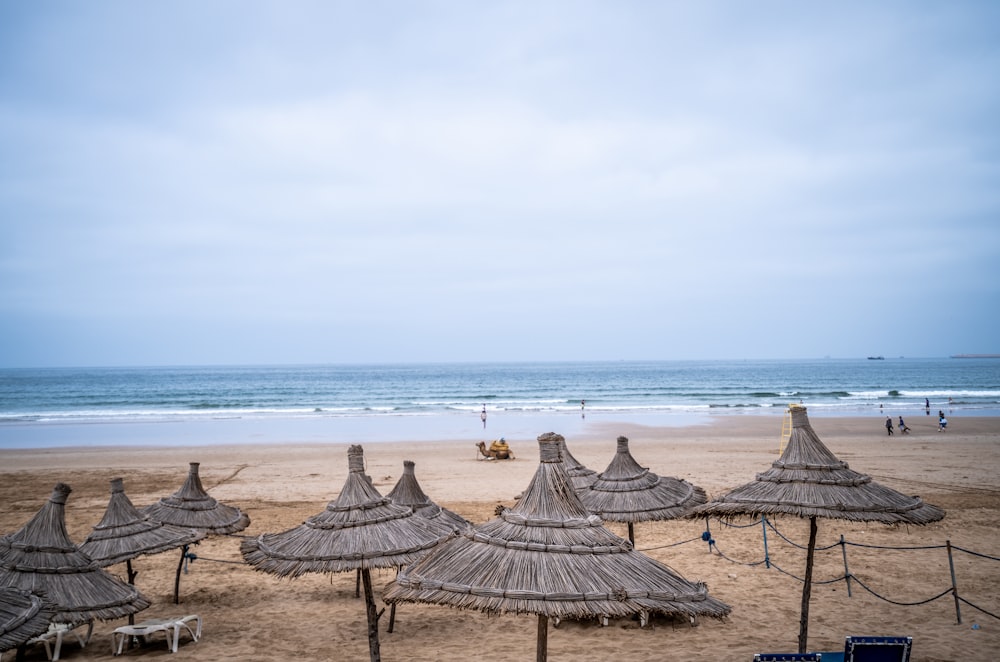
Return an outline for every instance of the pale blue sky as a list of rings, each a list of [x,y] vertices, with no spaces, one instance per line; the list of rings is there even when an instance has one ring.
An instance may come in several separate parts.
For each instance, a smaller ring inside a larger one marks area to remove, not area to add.
[[[737,2],[0,2],[0,366],[423,361],[931,356],[1000,349],[1000,2]]]

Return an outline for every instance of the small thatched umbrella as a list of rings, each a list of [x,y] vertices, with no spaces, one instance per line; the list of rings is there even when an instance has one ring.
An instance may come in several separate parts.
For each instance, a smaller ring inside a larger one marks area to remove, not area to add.
[[[441,507],[435,503],[424,493],[417,480],[414,472],[415,462],[408,460],[404,460],[404,473],[386,496],[396,504],[411,507],[418,516],[437,520],[452,527],[457,532],[464,531],[472,527],[471,522],[450,510]],[[393,633],[396,605],[392,604],[390,612],[390,617],[387,631]]]
[[[0,588],[0,652],[22,646],[31,638],[46,632],[54,613],[54,606],[39,595],[24,590],[8,587]]]
[[[564,467],[574,489],[581,490],[585,489],[594,483],[598,479],[597,472],[585,466],[576,459],[570,452],[566,444],[565,439],[560,436],[561,442],[560,441],[562,459]]]
[[[548,619],[661,614],[722,617],[731,611],[727,605],[709,596],[706,586],[689,582],[655,560],[635,551],[630,543],[606,530],[599,517],[588,512],[571,486],[561,459],[560,435],[549,433],[539,436],[541,461],[534,477],[515,508],[503,511],[500,516],[440,545],[421,560],[403,569],[385,591],[386,602],[415,602],[445,605],[494,613],[526,613],[538,615],[537,660],[546,660]]]
[[[70,540],[65,526],[65,503],[72,488],[62,483],[57,483],[49,500],[23,528],[12,534],[0,538],[0,585],[41,592],[54,606],[53,622],[75,624],[95,619],[112,620],[143,610],[151,604],[133,586],[118,579],[99,567]]]
[[[386,496],[396,504],[411,507],[418,516],[430,519],[437,519],[451,526],[457,531],[462,531],[473,526],[470,522],[456,513],[441,507],[434,502],[424,493],[415,476],[413,461],[405,460],[403,474],[392,489]]]
[[[598,475],[595,481],[585,489],[579,490],[579,495],[585,507],[605,520],[627,523],[629,540],[634,544],[634,522],[667,520],[683,516],[694,507],[705,503],[707,498],[704,489],[679,478],[659,476],[638,464],[629,451],[628,439],[620,435],[617,439],[617,452],[605,471]]]
[[[418,559],[441,541],[455,534],[454,526],[434,519],[416,516],[411,507],[395,504],[387,497],[382,496],[365,476],[363,450],[360,445],[352,445],[348,452],[349,474],[338,497],[329,503],[324,511],[310,518],[297,527],[280,533],[268,533],[242,541],[241,552],[245,561],[256,569],[283,577],[294,578],[306,573],[331,573],[361,571],[366,601],[370,655],[372,662],[379,661],[378,621],[369,571],[373,568],[398,568]]]
[[[821,441],[811,427],[804,406],[791,405],[792,431],[784,452],[768,471],[757,475],[755,480],[692,510],[690,517],[716,516],[727,519],[785,514],[809,518],[810,529],[801,605],[800,628],[798,647],[800,653],[807,653],[808,620],[818,517],[856,521],[878,522],[889,525],[908,524],[924,525],[942,519],[945,514],[942,509],[925,503],[917,496],[907,496],[873,481],[870,476],[851,470],[846,462],[840,461]]]
[[[223,504],[207,494],[199,478],[199,462],[190,462],[188,475],[182,487],[172,495],[146,507],[142,512],[155,521],[187,529],[195,529],[206,535],[221,535],[239,532],[246,528],[250,522],[249,516],[233,506]],[[174,603],[179,604],[179,585],[181,572],[189,549],[189,543],[181,546],[181,554],[176,573],[174,591]]]
[[[111,482],[111,495],[108,506],[102,519],[80,546],[81,550],[103,568],[122,562],[126,563],[128,582],[132,585],[138,573],[132,568],[132,559],[145,555],[155,554],[186,546],[205,537],[205,533],[196,529],[184,528],[159,522],[138,511],[125,493],[122,478],[113,478]]]

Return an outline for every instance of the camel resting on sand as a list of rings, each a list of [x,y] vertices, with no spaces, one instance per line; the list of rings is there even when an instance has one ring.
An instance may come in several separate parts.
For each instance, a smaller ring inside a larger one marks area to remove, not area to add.
[[[510,450],[509,446],[503,438],[496,440],[491,443],[488,449],[485,442],[481,441],[476,444],[480,453],[480,459],[497,459],[502,460],[511,459],[515,459],[514,455]]]

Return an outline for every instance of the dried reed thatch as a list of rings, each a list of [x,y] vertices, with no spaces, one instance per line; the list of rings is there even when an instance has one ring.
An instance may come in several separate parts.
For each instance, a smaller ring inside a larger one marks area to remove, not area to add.
[[[791,405],[792,432],[784,452],[768,471],[758,474],[755,480],[714,499],[691,513],[696,517],[708,515],[724,518],[781,514],[894,524],[925,524],[942,519],[945,513],[935,506],[924,503],[919,497],[905,495],[875,482],[868,476],[850,469],[847,463],[839,460],[820,440],[810,425],[805,406]]]
[[[145,508],[142,512],[155,521],[188,529],[195,529],[206,535],[221,535],[239,532],[246,528],[250,522],[249,516],[236,507],[224,504],[207,494],[200,480],[198,462],[191,462],[186,480],[178,491]],[[184,544],[181,548],[181,553],[175,576],[174,603],[179,604],[179,589],[180,575],[185,560],[188,556],[189,544]]]
[[[757,475],[755,480],[714,499],[692,511],[690,517],[714,516],[727,519],[785,514],[810,518],[810,527],[800,621],[799,652],[807,653],[808,616],[818,517],[855,521],[878,522],[889,525],[908,524],[923,525],[942,519],[945,513],[942,509],[924,502],[918,497],[905,495],[875,482],[867,475],[851,470],[846,462],[841,461],[823,444],[809,423],[806,407],[791,404],[792,431],[784,452],[768,471]]]
[[[364,473],[363,448],[353,444],[348,451],[349,474],[338,497],[327,505],[326,509],[295,528],[279,533],[265,534],[242,541],[241,552],[245,561],[256,569],[283,577],[294,578],[306,573],[330,573],[360,570],[364,586],[368,618],[370,653],[373,662],[379,660],[378,627],[370,576],[370,568],[396,568],[417,560],[441,541],[455,535],[455,527],[437,518],[417,517],[411,507],[397,504],[380,494]]]
[[[567,446],[564,438],[560,436],[561,455],[564,467],[574,489],[580,490],[585,489],[594,483],[598,477],[596,471],[588,468],[578,461],[570,452]]]
[[[18,647],[34,637],[46,632],[54,613],[54,606],[39,595],[24,590],[8,587],[0,588],[0,652]]]
[[[731,608],[708,595],[706,585],[691,583],[656,561],[634,550],[631,544],[606,530],[599,517],[587,512],[571,485],[562,462],[560,436],[549,432],[539,437],[541,461],[534,477],[515,507],[502,512],[500,516],[438,546],[421,560],[403,569],[387,587],[384,597],[388,603],[409,602],[437,604],[492,613],[532,613],[538,615],[538,658],[544,660],[548,617],[575,618],[658,613],[691,617],[698,615],[724,617]]]
[[[188,475],[182,487],[171,496],[162,498],[156,503],[146,507],[143,512],[155,521],[176,526],[201,530],[207,535],[231,534],[241,531],[249,525],[251,519],[238,508],[224,504],[207,494],[199,478],[199,462],[190,462]]]
[[[65,523],[65,504],[72,488],[62,483],[57,483],[49,500],[21,530],[0,539],[0,585],[41,592],[54,606],[53,622],[73,624],[93,619],[108,620],[120,618],[147,608],[150,603],[133,586],[119,580],[100,568],[69,539]]]
[[[462,531],[471,527],[471,523],[456,513],[441,507],[434,502],[424,493],[415,476],[413,461],[405,460],[403,474],[391,491],[386,495],[390,500],[399,505],[411,507],[416,515],[430,519],[435,519],[451,526],[457,531]]]
[[[598,475],[589,487],[578,491],[582,503],[591,512],[608,521],[628,523],[629,540],[634,543],[633,523],[638,522],[668,520],[686,515],[693,507],[705,503],[707,497],[704,490],[682,479],[660,476],[639,465],[630,452],[627,438],[620,435],[617,439],[617,452],[605,471]]]
[[[105,567],[130,560],[143,555],[151,555],[182,547],[205,537],[205,532],[191,528],[184,528],[159,522],[137,510],[125,493],[122,478],[113,478],[111,482],[111,495],[108,506],[102,519],[80,546],[81,550],[99,565]]]

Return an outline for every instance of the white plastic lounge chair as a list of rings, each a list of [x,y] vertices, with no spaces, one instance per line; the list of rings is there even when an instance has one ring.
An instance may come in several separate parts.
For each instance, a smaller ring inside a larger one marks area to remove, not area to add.
[[[147,620],[133,625],[127,625],[116,628],[112,634],[112,654],[116,656],[122,654],[125,643],[129,637],[141,637],[146,640],[155,633],[160,632],[164,633],[166,643],[172,654],[177,652],[181,630],[186,630],[194,642],[198,641],[202,634],[202,621],[199,615],[189,615],[180,617]],[[195,627],[192,631],[191,622],[195,622]]]
[[[73,624],[55,623],[50,623],[48,631],[27,641],[27,645],[42,644],[45,649],[47,658],[54,662],[59,660],[63,641],[70,634],[75,637],[81,648],[86,647],[90,640],[93,632],[93,619]],[[76,631],[83,626],[87,627],[86,635]]]

